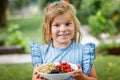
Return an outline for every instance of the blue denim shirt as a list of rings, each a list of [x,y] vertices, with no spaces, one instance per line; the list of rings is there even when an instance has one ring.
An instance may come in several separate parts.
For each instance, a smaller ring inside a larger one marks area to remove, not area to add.
[[[89,43],[84,45],[77,43],[74,41],[71,42],[73,43],[69,46],[65,48],[53,48],[52,46],[52,42],[47,45],[41,45],[41,46],[35,43],[31,44],[31,53],[32,63],[34,67],[37,64],[43,64],[51,62],[58,62],[62,61],[71,63],[76,64],[80,64],[80,65],[82,68],[83,72],[85,75],[89,75],[91,69],[94,62],[95,56],[95,44],[93,43]],[[69,80],[74,80],[72,79],[66,79]]]

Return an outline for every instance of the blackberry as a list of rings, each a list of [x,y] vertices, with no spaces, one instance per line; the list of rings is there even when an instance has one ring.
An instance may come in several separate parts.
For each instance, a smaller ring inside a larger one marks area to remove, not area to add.
[[[62,70],[53,70],[49,73],[51,74],[62,73],[63,73]]]

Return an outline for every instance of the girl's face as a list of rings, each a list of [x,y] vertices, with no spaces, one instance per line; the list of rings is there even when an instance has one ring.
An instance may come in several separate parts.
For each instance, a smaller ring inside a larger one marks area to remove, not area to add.
[[[51,26],[53,27],[51,27],[52,35],[53,43],[54,45],[58,45],[58,46],[62,44],[66,44],[67,45],[71,43],[71,39],[73,38],[74,34],[74,25],[73,20],[69,17],[68,16],[65,12],[64,14],[58,16],[54,18],[53,22]]]

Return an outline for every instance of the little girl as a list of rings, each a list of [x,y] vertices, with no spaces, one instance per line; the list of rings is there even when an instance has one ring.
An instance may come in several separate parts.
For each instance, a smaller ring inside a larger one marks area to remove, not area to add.
[[[64,80],[97,80],[97,77],[95,69],[93,65],[94,60],[95,56],[95,45],[92,43],[90,43],[83,45],[79,43],[81,37],[80,26],[79,22],[76,16],[75,8],[70,4],[63,1],[59,1],[61,2],[56,2],[49,5],[45,10],[45,14],[44,21],[43,25],[44,39],[45,44],[40,46],[37,44],[33,43],[31,46],[31,52],[32,62],[35,67],[38,64],[43,64],[51,62],[67,62],[72,63],[78,65],[79,69],[69,78]],[[33,77],[32,80],[47,80],[37,74],[34,69],[33,73]]]

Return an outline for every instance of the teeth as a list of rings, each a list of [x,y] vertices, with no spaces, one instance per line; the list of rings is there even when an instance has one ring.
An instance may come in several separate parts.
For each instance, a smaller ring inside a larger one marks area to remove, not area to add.
[[[68,32],[64,33],[66,34],[58,34],[61,35],[68,35],[70,33]]]
[[[59,36],[70,35],[68,34],[62,34]]]

